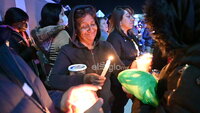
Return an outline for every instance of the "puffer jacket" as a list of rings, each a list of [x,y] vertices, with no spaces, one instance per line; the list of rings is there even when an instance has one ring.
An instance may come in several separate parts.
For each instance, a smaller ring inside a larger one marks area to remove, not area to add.
[[[136,113],[140,112],[141,113],[154,113],[152,112],[161,113],[200,113],[200,97],[199,99],[200,91],[200,56],[200,52],[199,47],[200,49],[200,44],[198,44],[184,50],[176,50],[177,54],[171,63],[164,67],[160,74],[161,79],[159,80],[158,84],[158,88],[157,90],[160,101],[159,105],[157,108],[153,108],[148,105],[146,105],[142,104],[142,106],[140,110],[138,106],[140,106],[138,101],[136,102],[135,100],[135,105],[133,112]]]
[[[49,61],[50,65],[53,65],[60,50],[62,46],[69,43],[69,39],[70,37],[68,33],[65,29],[65,26],[61,25],[51,25],[41,28],[42,27],[37,27],[31,31],[31,34],[36,44],[39,49],[40,50],[44,53]]]
[[[103,89],[98,92],[98,95],[104,99],[104,102],[103,107],[104,113],[109,113],[111,105],[112,94],[110,90],[110,77],[112,72],[116,77],[118,73],[125,68],[114,49],[111,45],[110,43],[103,41],[99,41],[100,35],[97,34],[96,39],[95,37],[94,48],[90,50],[80,42],[73,32],[69,32],[71,37],[71,43],[67,45],[63,46],[58,56],[54,66],[50,75],[48,79],[48,84],[55,89],[64,90],[68,89],[69,87],[81,84],[84,84],[83,81],[84,74],[79,74],[70,76],[69,74],[68,67],[69,66],[73,64],[84,64],[87,66],[86,73],[95,73],[99,75],[101,75],[102,71],[109,56],[113,56],[115,58],[114,59],[111,64],[109,71],[106,75],[106,80],[102,88]],[[70,21],[69,24],[69,30],[74,28],[74,24]],[[74,9],[69,17],[69,21],[73,18],[73,13]]]

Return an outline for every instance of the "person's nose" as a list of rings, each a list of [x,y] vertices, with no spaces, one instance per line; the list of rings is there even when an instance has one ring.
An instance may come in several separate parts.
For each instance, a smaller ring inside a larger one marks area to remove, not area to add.
[[[131,20],[134,21],[136,19],[132,16],[131,15]]]
[[[88,31],[92,31],[93,27],[92,25],[88,25]]]

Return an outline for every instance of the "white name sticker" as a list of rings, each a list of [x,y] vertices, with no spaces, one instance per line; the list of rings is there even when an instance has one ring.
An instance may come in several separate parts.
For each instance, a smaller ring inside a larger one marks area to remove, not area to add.
[[[29,96],[32,96],[33,92],[33,91],[30,86],[26,83],[24,83],[24,85],[22,87],[23,91]]]

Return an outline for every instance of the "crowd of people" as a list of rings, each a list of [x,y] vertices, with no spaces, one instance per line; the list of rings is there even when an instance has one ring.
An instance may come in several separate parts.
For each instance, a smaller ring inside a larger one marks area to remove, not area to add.
[[[86,103],[79,103],[79,106],[75,105],[72,101],[75,95],[84,96],[79,92],[88,92],[95,97],[95,100],[84,113],[123,113],[126,104],[129,98],[133,101],[132,113],[196,113],[200,112],[199,106],[200,84],[199,66],[200,62],[199,56],[200,14],[200,2],[197,0],[177,0],[173,1],[163,0],[146,0],[144,7],[145,19],[138,22],[137,31],[134,31],[134,10],[129,6],[116,6],[109,17],[97,17],[95,7],[91,5],[78,5],[72,8],[67,16],[61,4],[51,3],[44,5],[41,11],[41,18],[37,26],[32,30],[30,37],[26,32],[28,25],[29,18],[28,14],[19,8],[13,7],[7,10],[0,26],[0,96],[1,112],[6,113],[14,112],[17,113],[57,113],[61,112],[72,113],[79,113],[80,106]],[[142,103],[139,99],[127,93],[123,88],[117,78],[118,74],[122,71],[131,68],[152,73],[157,70],[156,76],[158,81],[156,92],[160,103],[157,107]],[[136,61],[138,57],[146,52],[155,53],[152,61],[152,65],[144,69],[140,69]],[[73,76],[67,68],[74,64],[83,64],[87,67],[84,73],[74,73]],[[101,75],[107,65],[109,56],[113,57],[108,70],[104,77]]]

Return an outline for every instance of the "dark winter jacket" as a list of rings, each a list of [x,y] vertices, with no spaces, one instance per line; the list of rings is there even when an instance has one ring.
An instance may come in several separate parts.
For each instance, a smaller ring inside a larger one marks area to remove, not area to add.
[[[110,42],[115,49],[118,55],[122,61],[126,66],[129,66],[136,58],[138,54],[138,52],[135,45],[136,43],[137,47],[138,45],[136,38],[137,37],[132,36],[128,37],[123,36],[118,32],[115,30],[109,34],[107,41]],[[134,43],[135,41],[135,44]]]
[[[115,58],[112,62],[112,66],[110,66],[110,70],[111,71],[106,74],[106,80],[104,84],[103,88],[100,92],[100,96],[103,97],[105,105],[109,100],[110,100],[112,95],[110,91],[110,72],[113,72],[115,76],[116,75],[117,75],[119,71],[123,70],[123,64],[120,60],[115,51],[109,43],[104,41],[100,41],[95,47],[93,50],[90,50],[85,47],[80,43],[83,46],[77,47],[76,45],[72,44],[67,45],[62,48],[58,56],[50,76],[49,78],[49,82],[48,82],[53,88],[61,90],[65,90],[72,86],[83,84],[83,76],[85,75],[75,75],[71,76],[69,75],[68,66],[72,65],[73,64],[85,64],[87,67],[86,73],[96,73],[100,75],[104,67],[106,61],[111,54]]]
[[[3,113],[44,113],[45,106],[47,108],[48,108],[51,113],[57,113],[59,112],[55,107],[47,92],[47,91],[39,78],[34,73],[24,61],[21,57],[20,57],[12,50],[10,50],[5,44],[0,46],[0,98],[0,112]],[[58,101],[56,103],[60,103],[61,102],[57,100],[60,100],[62,95],[61,93],[54,92],[50,93],[55,97],[54,99]],[[31,88],[33,92],[31,96],[31,92],[29,89]],[[24,84],[28,84],[29,88],[28,89],[26,85]],[[61,105],[58,104],[57,108]]]
[[[32,45],[31,47],[31,42],[27,34],[26,35],[26,31],[25,33],[28,41],[29,41],[30,46],[29,47],[23,38],[21,34],[15,31],[12,31],[12,38],[11,38],[7,41],[9,41],[9,47],[13,48],[27,63],[28,63],[32,62],[30,61],[36,59],[36,50]]]
[[[148,105],[143,104],[141,108],[140,109],[136,108],[140,105],[135,106],[134,111],[132,112],[136,113],[141,112],[139,113],[144,113],[144,111],[147,113],[153,112],[160,113],[200,113],[200,97],[199,99],[200,91],[200,52],[199,47],[200,49],[200,44],[191,47],[185,50],[176,50],[177,54],[172,62],[165,66],[161,72],[160,75],[161,78],[158,83],[158,88],[157,90],[160,100],[159,106],[157,108],[153,108]],[[136,101],[135,105],[139,103],[137,102]]]
[[[106,75],[106,80],[102,88],[103,89],[98,92],[99,96],[103,98],[104,99],[103,110],[104,108],[104,113],[108,113],[110,110],[111,100],[112,94],[110,90],[110,78],[111,72],[116,76],[120,71],[124,69],[124,66],[114,49],[108,42],[103,41],[99,41],[100,35],[101,34],[97,33],[97,35],[94,42],[94,49],[90,50],[80,42],[79,43],[78,37],[76,37],[74,33],[72,29],[74,29],[74,24],[71,24],[74,22],[70,22],[73,17],[73,13],[74,9],[70,15],[69,18],[69,30],[72,30],[70,33],[72,43],[71,43],[67,45],[63,46],[58,56],[52,71],[50,75],[48,80],[48,84],[52,87],[56,89],[63,90],[65,90],[72,86],[83,84],[83,79],[84,75],[83,74],[75,75],[70,76],[69,74],[68,67],[69,66],[73,64],[84,64],[87,66],[86,73],[96,73],[100,75],[101,75],[102,71],[107,60],[109,56],[113,56],[114,58],[110,67],[109,73],[108,71]],[[99,29],[97,32],[100,32]]]

